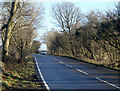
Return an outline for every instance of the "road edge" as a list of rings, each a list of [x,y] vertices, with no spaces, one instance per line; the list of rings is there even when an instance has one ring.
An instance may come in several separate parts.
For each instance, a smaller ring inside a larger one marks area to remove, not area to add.
[[[33,56],[34,59],[38,70],[40,76],[46,89],[48,90],[46,91],[51,91],[50,88],[46,82],[44,78],[40,69],[38,65],[37,59]]]

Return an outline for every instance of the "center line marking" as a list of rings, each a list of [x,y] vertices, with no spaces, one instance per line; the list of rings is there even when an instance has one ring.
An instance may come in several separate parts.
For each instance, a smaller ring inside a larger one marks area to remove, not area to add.
[[[64,63],[60,61],[59,61],[58,62],[62,64]]]
[[[79,69],[75,69],[78,71],[85,74],[86,75],[87,75],[89,74]]]
[[[117,88],[120,89],[120,87],[117,86],[113,84],[101,79],[97,77],[96,78],[96,79],[105,83],[107,83],[107,84]]]
[[[54,59],[53,56],[52,59]]]
[[[52,59],[57,61],[58,60],[52,57]]]
[[[73,67],[67,64],[64,64],[67,66],[72,68]]]

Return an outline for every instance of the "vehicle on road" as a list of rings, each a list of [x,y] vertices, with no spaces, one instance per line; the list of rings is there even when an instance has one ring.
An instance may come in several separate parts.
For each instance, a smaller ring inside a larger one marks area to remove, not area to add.
[[[42,51],[41,50],[40,54],[44,55],[48,53],[46,51]]]

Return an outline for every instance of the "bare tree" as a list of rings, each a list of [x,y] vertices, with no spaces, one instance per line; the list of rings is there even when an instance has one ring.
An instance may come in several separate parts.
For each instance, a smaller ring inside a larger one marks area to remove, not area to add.
[[[34,7],[31,3],[19,2],[16,0],[14,1],[16,2],[2,2],[1,6],[3,9],[3,11],[1,12],[0,13],[2,13],[1,25],[2,25],[2,33],[3,49],[3,61],[9,54],[9,49],[10,45],[9,45],[11,40],[9,39],[12,39],[16,47],[20,50],[25,49],[26,44],[28,47],[28,44],[30,49],[30,44],[32,47],[32,41],[34,37],[34,32],[38,26],[37,25],[41,26],[40,25],[40,24],[42,17],[43,9],[40,5],[40,7]]]
[[[77,26],[79,25],[81,20],[83,17],[82,13],[81,13],[79,8],[76,8],[74,4],[69,2],[65,2],[61,3],[57,3],[57,5],[52,7],[52,11],[53,17],[56,21],[56,24],[65,32],[69,33],[79,27]]]
[[[65,2],[61,3],[57,3],[57,5],[52,7],[52,11],[53,17],[56,21],[57,26],[60,27],[65,34],[66,38],[69,43],[71,51],[73,55],[75,54],[75,50],[73,49],[75,49],[73,45],[74,45],[73,40],[74,35],[77,29],[80,27],[82,18],[83,18],[83,14],[81,13],[79,8],[76,8],[74,4],[69,2]]]
[[[10,16],[8,20],[7,25],[5,25],[2,28],[3,31],[5,31],[5,33],[4,33],[4,39],[3,39],[3,55],[4,55],[3,58],[7,57],[8,56],[9,49],[8,48],[9,48],[10,35],[13,27],[13,21],[15,16],[15,12],[17,7],[17,0],[15,2],[12,2],[12,5],[11,5]],[[6,30],[6,31],[5,30]]]

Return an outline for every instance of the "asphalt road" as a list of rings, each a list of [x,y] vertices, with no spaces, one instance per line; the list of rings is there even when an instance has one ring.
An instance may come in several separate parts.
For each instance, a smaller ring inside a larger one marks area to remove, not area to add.
[[[120,72],[109,69],[102,67],[91,64],[76,60],[65,57],[49,55],[45,55],[35,54],[32,56],[34,56],[38,69],[39,72],[42,77],[42,79],[45,85],[48,90],[66,90],[71,91],[69,90],[77,91],[75,90],[79,91],[92,90],[90,91],[106,90],[110,91],[117,90],[119,91],[120,89]]]

